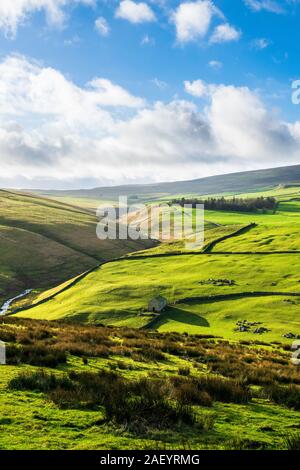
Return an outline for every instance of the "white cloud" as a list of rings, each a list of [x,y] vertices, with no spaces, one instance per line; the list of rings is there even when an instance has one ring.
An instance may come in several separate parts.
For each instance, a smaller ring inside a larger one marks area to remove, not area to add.
[[[300,142],[295,140],[291,134],[288,125],[284,122],[279,120],[277,116],[271,112],[267,110],[259,97],[246,87],[222,86],[217,86],[212,93],[211,98],[211,103],[208,113],[208,119],[213,130],[222,153],[237,159],[245,164],[248,162],[254,167],[258,164],[260,158],[263,162],[263,166],[274,165],[281,160],[283,152],[291,152],[292,160],[295,156],[300,154]]]
[[[61,26],[64,22],[65,18],[64,7],[71,5],[79,4],[94,5],[96,0],[1,0],[0,5],[0,29],[2,29],[6,35],[14,37],[15,36],[19,25],[25,22],[32,13],[43,10],[46,14],[48,23]]]
[[[41,123],[43,123],[43,117],[51,116],[61,118],[71,125],[75,122],[84,123],[88,115],[92,116],[98,121],[97,117],[108,116],[100,107],[116,106],[137,107],[144,105],[144,100],[134,96],[121,87],[106,79],[96,78],[89,82],[85,88],[78,87],[71,81],[67,79],[58,71],[52,68],[46,68],[35,62],[29,60],[22,56],[9,56],[0,65],[0,116],[18,115],[22,116],[35,115],[40,115]],[[103,120],[102,125],[107,121]]]
[[[210,61],[209,61],[208,65],[213,69],[218,70],[222,68],[223,64],[221,61],[216,60],[212,60]]]
[[[131,0],[122,0],[116,12],[115,17],[127,20],[132,23],[142,23],[155,21],[155,16],[151,8],[147,4],[143,2],[137,3]]]
[[[213,3],[209,0],[199,0],[195,2],[191,2],[181,3],[173,14],[172,19],[175,24],[177,41],[180,43],[185,43],[191,41],[195,41],[204,37],[208,33],[212,18],[216,14],[220,14],[219,10],[217,10]]]
[[[109,35],[110,33],[110,28],[108,24],[106,19],[104,17],[100,17],[96,19],[95,23],[95,27],[98,32],[100,35],[105,37]]]
[[[211,43],[220,43],[232,41],[236,41],[240,38],[241,34],[236,28],[226,23],[223,24],[219,25],[215,28],[210,40]]]
[[[199,79],[192,82],[188,81],[184,82],[185,91],[189,94],[196,97],[202,97],[208,94],[208,88],[205,82]]]
[[[271,41],[265,38],[259,38],[257,39],[256,39],[251,42],[251,46],[256,49],[261,50],[262,50],[268,47],[271,43]]]
[[[86,87],[80,87],[56,70],[19,56],[7,57],[0,64],[0,136],[1,184],[7,187],[13,185],[30,187],[47,186],[75,187],[130,182],[172,180],[198,177],[219,173],[294,163],[300,159],[300,122],[288,123],[279,119],[278,115],[267,109],[258,95],[246,87],[239,87],[207,84],[201,81],[187,82],[187,88],[195,95],[206,94],[206,103],[203,109],[188,101],[159,102],[149,105],[108,80],[94,79]]]
[[[102,106],[121,106],[137,108],[145,105],[145,101],[138,97],[133,96],[127,91],[123,88],[117,85],[112,83],[109,79],[97,78],[88,83],[90,89],[87,93],[93,93],[96,104]]]
[[[285,12],[285,10],[282,5],[282,2],[281,4],[276,0],[244,0],[246,5],[251,9],[256,12],[262,11],[263,10],[268,11],[274,13],[280,14]]]

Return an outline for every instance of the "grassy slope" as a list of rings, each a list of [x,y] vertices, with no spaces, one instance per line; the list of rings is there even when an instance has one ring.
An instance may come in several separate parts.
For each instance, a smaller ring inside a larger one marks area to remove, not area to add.
[[[5,191],[0,191],[0,203],[1,207],[0,220],[0,302],[7,298],[17,294],[26,288],[46,288],[54,285],[95,266],[103,259],[108,259],[145,247],[144,243],[112,241],[99,241],[95,235],[97,220],[95,216],[78,208],[43,198]]]
[[[60,409],[51,402],[44,393],[33,391],[16,391],[8,388],[9,381],[20,373],[40,370],[40,368],[22,363],[18,365],[7,365],[1,369],[0,382],[0,405],[1,409],[0,426],[5,432],[0,433],[0,449],[18,450],[23,449],[109,449],[182,449],[186,445],[191,449],[221,449],[232,440],[239,439],[249,440],[254,443],[275,449],[282,448],[283,439],[298,428],[300,412],[276,405],[268,400],[254,397],[248,404],[223,403],[215,401],[212,408],[197,406],[193,407],[197,417],[210,416],[215,420],[214,429],[206,430],[180,425],[168,430],[154,430],[141,435],[130,432],[126,427],[103,422],[103,409]],[[149,376],[167,379],[178,374],[178,368],[190,368],[192,376],[196,377],[207,372],[207,365],[204,358],[200,360],[177,356],[175,351],[166,355],[165,359],[156,361],[150,359],[142,361],[138,358],[134,358],[110,354],[109,358],[89,357],[87,365],[83,365],[82,358],[69,354],[66,365],[59,365],[54,369],[42,368],[46,371],[58,374],[71,371],[82,372],[96,372],[103,369],[109,370],[112,366],[127,379],[133,380]],[[207,357],[223,347],[212,340],[208,348]],[[113,340],[118,341],[122,330],[111,330]],[[191,337],[187,338],[183,337],[181,341],[194,342],[201,345],[201,340]],[[268,350],[279,355],[279,349],[274,346]],[[245,355],[251,352],[251,347],[243,346]],[[59,332],[60,325],[53,324],[52,328]],[[25,333],[27,327],[15,325]],[[264,352],[256,347],[257,357]],[[0,324],[0,338],[4,325]],[[43,324],[41,330],[45,329]]]
[[[233,260],[227,255],[200,255],[196,256],[176,256],[169,258],[151,258],[144,260],[125,261],[108,264],[87,276],[77,284],[44,304],[18,314],[25,317],[49,319],[67,318],[77,321],[100,322],[110,324],[140,327],[149,321],[148,317],[138,315],[147,305],[148,300],[159,292],[164,295],[172,302],[188,297],[259,291],[287,292],[287,299],[289,292],[299,292],[299,277],[300,261],[298,256],[291,265],[291,260],[285,256],[277,255],[265,257],[259,256],[236,256]],[[240,317],[249,319],[251,315],[251,309],[245,308],[245,299],[230,302],[237,310],[230,320],[226,318],[228,307],[224,309],[224,301],[215,302],[214,319],[218,319],[218,324],[212,323],[211,328],[207,328],[207,324],[202,324],[202,316],[206,317],[210,325],[210,311],[207,305],[192,309],[191,315],[186,315],[186,321],[183,321],[183,314],[180,323],[180,330],[189,331],[191,323],[195,332],[207,332],[214,333],[215,327],[224,328],[224,336],[228,336],[235,324],[234,320]],[[269,309],[266,299],[266,311],[262,315],[264,322],[270,324],[276,323],[276,330],[271,335],[273,339],[279,339],[279,333],[285,333],[287,328],[282,312],[282,308],[290,320],[295,317],[295,325],[299,330],[300,320],[295,314],[299,306],[300,297],[284,303],[282,298],[275,298]],[[220,278],[235,279],[236,284],[232,286],[217,286],[199,282]],[[172,320],[173,314],[170,310],[168,326],[164,322],[164,329],[178,330],[178,324]],[[278,320],[273,321],[275,311],[280,314]],[[257,305],[261,305],[261,298]],[[239,308],[239,302],[243,302]]]
[[[254,400],[250,405],[239,405],[220,403],[215,403],[212,409],[200,408],[197,412],[201,415],[211,415],[215,417],[214,429],[209,432],[194,431],[184,426],[181,430],[157,431],[150,437],[140,436],[130,433],[122,428],[98,424],[104,416],[98,412],[86,410],[61,410],[56,407],[40,393],[7,390],[8,382],[22,370],[34,370],[29,366],[6,366],[0,377],[0,395],[1,413],[0,424],[5,430],[0,437],[0,450],[59,450],[66,449],[71,450],[158,449],[183,449],[186,441],[191,449],[207,449],[224,448],[224,442],[241,437],[269,445],[272,449],[278,449],[286,435],[296,429],[299,424],[299,413],[276,405],[271,406],[264,400]],[[149,368],[145,363],[136,364],[138,370],[123,373],[126,378],[137,378],[145,375],[151,370],[161,375],[174,373],[183,362],[179,360],[167,363],[149,364]],[[95,372],[100,369],[106,368],[108,363],[107,359],[90,359],[88,370]],[[81,360],[70,356],[67,370],[86,371],[87,367],[83,369]],[[117,362],[117,357],[110,362]],[[270,428],[269,433],[263,430]],[[125,359],[127,364],[130,360]]]
[[[41,305],[20,313],[21,316],[50,319],[67,318],[73,320],[140,327],[148,323],[149,317],[139,314],[145,309],[150,298],[159,293],[165,295],[172,304],[186,298],[235,293],[268,292],[287,292],[287,297],[279,296],[264,298],[251,298],[225,299],[214,302],[191,302],[171,308],[156,326],[163,331],[173,330],[178,331],[208,332],[222,334],[227,338],[245,337],[245,333],[233,333],[235,323],[239,318],[258,319],[271,328],[272,332],[263,336],[268,339],[278,340],[286,331],[300,332],[300,320],[298,312],[300,297],[288,297],[289,293],[300,293],[299,276],[300,260],[298,254],[270,254],[263,256],[259,254],[247,254],[248,251],[261,252],[271,252],[300,250],[299,238],[300,218],[299,206],[294,202],[281,203],[277,214],[246,214],[207,211],[206,216],[209,221],[220,225],[207,231],[209,241],[253,221],[259,225],[246,233],[219,243],[214,248],[212,254],[200,255],[180,255],[176,256],[127,260],[107,264],[87,276],[74,286]],[[209,282],[208,279],[232,279],[236,284],[229,286],[218,286]],[[218,251],[246,252],[242,255],[213,254]],[[152,251],[157,254],[163,250],[170,251],[173,246],[163,246]],[[256,337],[252,333],[246,333],[247,337]]]
[[[195,251],[201,251],[211,242],[223,236],[231,234],[237,230],[242,227],[242,225],[234,224],[223,226],[217,226],[213,224],[208,221],[206,221],[204,233],[204,243],[195,249]],[[129,256],[146,256],[162,254],[173,253],[184,253],[190,250],[189,246],[187,246],[184,240],[175,240],[177,241],[166,242],[152,248],[145,250],[141,250],[137,253],[133,253]]]
[[[152,326],[162,332],[175,331],[180,332],[214,334],[233,340],[251,340],[291,342],[282,338],[283,333],[289,331],[300,333],[300,319],[299,315],[300,297],[289,296],[288,292],[300,292],[300,258],[298,254],[244,255],[219,255],[214,253],[221,250],[236,251],[258,251],[299,250],[299,207],[296,201],[282,202],[277,215],[252,215],[212,212],[206,214],[208,220],[221,226],[208,225],[206,242],[232,232],[242,225],[254,221],[259,225],[246,233],[218,244],[209,255],[185,255],[120,261],[106,264],[51,300],[34,308],[21,312],[16,316],[51,319],[64,318],[72,320],[141,327],[149,321],[149,317],[138,315],[147,304],[147,300],[157,293],[165,294],[172,303],[175,299],[179,302],[164,313]],[[299,428],[299,412],[276,405],[264,399],[255,398],[247,405],[215,402],[212,408],[195,407],[196,416],[213,415],[215,419],[214,429],[207,431],[193,430],[187,427],[170,431],[157,431],[147,436],[134,435],[123,428],[101,423],[102,412],[76,409],[60,410],[41,393],[25,391],[12,391],[7,388],[10,379],[23,370],[34,370],[33,366],[23,365],[6,366],[0,379],[0,396],[1,416],[0,423],[5,429],[0,438],[0,449],[115,449],[182,448],[186,441],[191,449],[224,448],[225,442],[242,437],[277,449],[281,447],[283,438]],[[114,364],[117,368],[119,361],[128,365],[131,369],[122,368],[121,374],[130,379],[138,378],[149,373],[162,377],[176,374],[178,367],[191,367],[193,376],[204,371],[197,364],[193,365],[185,358],[167,354],[167,360],[139,362],[126,357],[89,358],[87,367],[83,365],[80,357],[68,356],[68,365],[56,367],[56,372],[75,370],[96,371]],[[187,297],[236,293],[253,291],[286,292],[286,296],[243,298],[216,301],[179,301]],[[238,333],[234,331],[236,320],[262,321],[272,331],[261,336],[250,333]],[[212,279],[235,279],[235,284],[231,286],[216,286],[207,280]],[[179,250],[184,247],[176,245],[163,245],[150,251],[154,253]],[[37,300],[42,300],[65,287],[68,282],[38,296]],[[284,189],[277,195],[283,199],[294,198],[298,193],[296,188],[289,197]],[[276,346],[272,345],[265,350],[275,350]],[[190,342],[191,336],[182,336]]]
[[[224,223],[231,223],[238,218],[243,222],[250,221],[258,222],[258,226],[250,232],[241,236],[237,239],[229,239],[217,245],[217,251],[300,251],[300,239],[299,235],[300,221],[300,202],[290,202],[284,202],[280,203],[277,213],[270,217],[257,215],[227,214],[212,214],[213,218]]]

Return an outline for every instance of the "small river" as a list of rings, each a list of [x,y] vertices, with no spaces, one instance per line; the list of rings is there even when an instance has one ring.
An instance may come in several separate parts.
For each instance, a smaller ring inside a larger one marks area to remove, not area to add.
[[[12,303],[16,300],[24,297],[29,294],[32,290],[33,289],[27,289],[22,293],[8,300],[4,303],[0,309],[0,316],[3,315],[5,315],[9,309]]]

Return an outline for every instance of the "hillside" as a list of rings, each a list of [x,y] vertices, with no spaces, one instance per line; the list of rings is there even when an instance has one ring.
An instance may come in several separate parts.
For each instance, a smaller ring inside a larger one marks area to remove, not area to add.
[[[229,343],[214,337],[156,333],[149,331],[99,327],[28,320],[7,317],[0,319],[0,339],[7,342],[8,362],[0,376],[1,425],[8,430],[0,434],[0,450],[43,449],[90,449],[95,451],[101,449],[144,450],[199,449],[295,449],[300,439],[293,435],[299,427],[299,374],[289,360],[291,353],[276,345],[265,348],[259,344]]]
[[[0,319],[0,340],[6,341],[8,362],[0,384],[0,404],[10,433],[3,433],[0,443],[1,448],[30,449],[49,447],[53,449],[152,449],[155,444],[156,449],[299,449],[299,369],[291,360],[291,345],[300,335],[300,238],[300,186],[291,186],[255,194],[276,196],[276,211],[248,212],[205,211],[205,244],[190,252],[182,241],[170,241],[146,250],[141,249],[120,258],[109,259],[91,271],[70,279],[47,290],[32,293],[27,307],[19,300],[12,305],[11,314]],[[97,248],[80,245],[82,238],[71,238],[72,231],[60,231],[55,219],[52,223],[42,225],[44,233],[53,234],[57,240],[63,233],[67,241],[85,251]],[[89,226],[87,218],[94,218],[90,213],[42,199],[43,203],[70,209],[78,228]],[[147,310],[148,300],[159,294],[167,297],[168,307],[156,316]],[[138,212],[134,216],[140,223],[146,223]],[[34,227],[28,213],[26,220]],[[38,227],[39,215],[35,221]]]
[[[286,341],[282,336],[290,332],[300,335],[300,322],[298,313],[300,302],[299,276],[300,264],[299,258],[300,248],[299,234],[300,218],[299,187],[289,189],[290,197],[283,188],[281,197],[277,189],[279,204],[277,213],[250,213],[206,211],[206,218],[205,245],[203,251],[187,252],[177,242],[167,244],[105,264],[69,287],[59,285],[55,291],[45,292],[33,300],[37,305],[16,315],[24,317],[52,320],[65,319],[72,321],[134,327],[149,327],[164,331],[188,332],[194,334],[215,334],[230,339],[245,339],[245,332],[237,331],[237,323],[242,320],[259,321],[268,330],[262,336],[265,341]],[[168,310],[158,318],[151,316],[147,310],[148,301],[157,294],[165,295],[169,302]],[[250,330],[246,335],[247,339],[254,339],[258,336]]]
[[[29,288],[37,289],[50,287],[96,266],[102,261],[146,247],[145,243],[128,241],[99,241],[96,236],[96,225],[98,221],[94,215],[84,210],[44,198],[15,192],[0,190],[0,203],[1,207],[0,220],[0,302]]]
[[[62,197],[79,198],[104,199],[106,200],[115,199],[122,195],[141,197],[160,197],[169,195],[186,194],[194,193],[199,194],[242,193],[254,191],[263,190],[280,185],[290,185],[300,182],[300,165],[243,172],[214,176],[188,181],[182,181],[163,183],[139,185],[128,185],[81,190],[59,191],[37,191],[45,195]]]

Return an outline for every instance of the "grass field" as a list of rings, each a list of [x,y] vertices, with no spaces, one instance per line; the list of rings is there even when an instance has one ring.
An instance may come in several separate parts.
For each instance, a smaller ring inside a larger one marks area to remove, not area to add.
[[[0,274],[0,303],[28,288],[39,289],[50,287],[57,284],[98,265],[101,261],[123,255],[129,252],[145,247],[146,242],[120,241],[109,240],[105,241],[98,240],[96,236],[96,225],[98,221],[96,216],[77,207],[39,197],[8,191],[0,190],[0,257],[1,261]]]
[[[205,211],[205,242],[202,248],[189,252],[184,241],[172,241],[147,249],[139,246],[113,251],[112,259],[84,274],[91,266],[81,264],[81,270],[76,271],[76,257],[72,275],[46,289],[37,289],[25,300],[15,301],[10,312],[15,314],[0,320],[0,340],[6,341],[8,350],[8,364],[3,370],[0,381],[1,426],[5,429],[0,438],[0,449],[269,449],[299,449],[300,395],[299,367],[291,363],[291,347],[294,339],[282,336],[288,333],[300,335],[300,244],[299,240],[300,218],[299,187],[274,189],[278,202],[276,213],[244,213]],[[69,249],[92,261],[101,262],[101,255],[94,253],[95,246],[82,245],[75,250],[74,243],[81,244],[81,237],[74,238],[64,225],[66,213],[62,213],[62,231],[56,223],[56,204],[62,205],[63,199],[59,202],[42,201],[51,206],[48,225],[42,227],[42,218],[25,215],[21,222],[35,228],[40,225],[44,234],[29,232],[34,237],[54,234],[54,246],[47,242],[51,255],[47,262],[51,274],[51,260],[55,277],[55,250],[63,244],[56,239],[63,234]],[[94,215],[70,206],[69,225],[80,223],[86,231]],[[168,301],[168,307],[157,316],[147,311],[148,301],[156,295],[164,295]],[[32,254],[23,250],[25,273],[44,273],[39,258],[25,259]],[[16,256],[3,263],[2,275],[17,279],[18,263]],[[8,238],[10,229],[15,237],[25,230],[18,221],[18,231],[8,223],[2,233]],[[241,331],[240,324],[245,320],[252,326],[246,331]],[[258,326],[265,329],[261,334],[254,331]],[[35,252],[44,249],[35,243]],[[71,257],[64,265],[69,269]],[[30,240],[26,232],[25,244]]]
[[[138,327],[147,326],[151,318],[146,314],[148,301],[154,296],[160,294],[166,297],[170,305],[166,313],[153,324],[160,331],[170,331],[217,334],[229,339],[256,338],[254,333],[235,332],[236,321],[244,319],[251,320],[256,318],[272,331],[260,336],[267,340],[288,341],[281,336],[291,331],[298,335],[300,328],[300,318],[297,313],[300,300],[300,258],[297,252],[300,248],[298,232],[300,225],[298,204],[294,201],[280,203],[276,214],[251,214],[207,211],[206,244],[225,235],[229,235],[252,221],[257,225],[237,236],[230,237],[216,244],[210,253],[184,254],[184,248],[179,242],[163,244],[158,247],[131,255],[131,259],[124,259],[106,264],[86,276],[68,289],[45,292],[33,300],[40,305],[18,313],[19,316],[52,320],[63,319],[90,323],[94,322],[122,326]],[[262,293],[275,295],[262,298]],[[45,302],[50,295],[51,299]]]
[[[299,330],[300,318],[296,313],[299,307],[300,297],[288,297],[288,293],[299,293],[299,278],[300,260],[298,256],[291,260],[291,255],[275,255],[271,256],[247,255],[203,255],[185,255],[137,260],[126,260],[107,264],[87,276],[78,283],[43,304],[16,314],[20,316],[52,320],[62,318],[77,321],[83,321],[137,327],[147,324],[150,319],[142,314],[151,298],[159,293],[167,297],[171,304],[187,298],[195,305],[193,298],[217,295],[239,294],[266,291],[287,293],[286,298],[278,297],[268,309],[267,307],[261,317],[266,324],[276,324],[276,330],[272,330],[272,338],[278,340],[287,330],[286,316],[294,319],[293,328]],[[242,294],[240,299],[229,302],[237,311],[228,323],[228,303],[220,301],[213,303],[216,322],[212,323],[209,327],[200,325],[202,316],[210,315],[206,305],[200,303],[194,314],[195,323],[192,327],[194,333],[208,331],[214,335],[216,327],[219,335],[222,328],[224,337],[231,336],[235,324],[234,320],[257,316],[257,306],[261,305],[260,298],[248,308]],[[171,307],[169,321],[164,321],[164,331],[178,331],[178,324],[172,320],[172,309]],[[221,278],[234,281],[233,285],[216,285],[208,280]],[[180,330],[189,331],[190,325],[188,321],[180,323]],[[279,319],[274,319],[275,313]],[[240,333],[241,338],[246,334]],[[143,276],[139,275],[142,270]],[[139,281],[137,286],[137,276]]]
[[[287,399],[279,405],[274,391],[285,381],[284,390],[298,390],[299,377],[295,373],[294,366],[289,365],[289,351],[285,351],[278,345],[273,345],[267,349],[257,345],[232,344],[213,338],[153,333],[126,329],[108,329],[19,320],[8,318],[0,322],[0,338],[7,340],[8,364],[1,369],[0,386],[1,425],[0,449],[109,449],[290,449],[287,438],[292,437],[297,445],[300,412]],[[136,383],[131,399],[137,400],[138,409],[131,412],[139,414],[123,423],[120,405],[115,409],[113,417],[107,411],[117,389],[109,385],[109,402],[101,402],[101,389],[109,378],[111,373],[113,382],[124,380],[131,386]],[[162,405],[165,411],[181,406],[184,422],[171,415],[169,421],[161,410]],[[94,381],[97,385],[98,394],[90,396]],[[61,380],[56,386],[52,375]],[[77,389],[76,380],[81,380],[82,385]],[[279,384],[270,389],[270,383]],[[136,394],[141,394],[142,404]],[[46,380],[52,374],[51,383]],[[198,380],[202,389],[197,389]],[[66,349],[72,352],[65,355]]]

